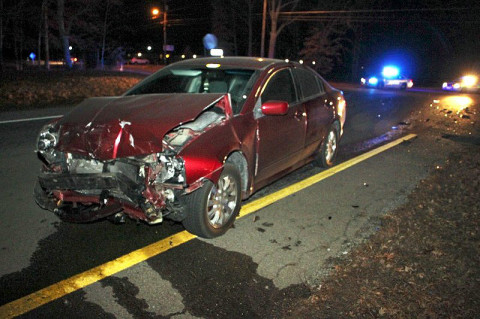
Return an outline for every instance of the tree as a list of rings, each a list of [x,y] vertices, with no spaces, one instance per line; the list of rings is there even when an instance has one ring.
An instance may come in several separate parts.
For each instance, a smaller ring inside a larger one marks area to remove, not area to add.
[[[70,53],[69,37],[67,31],[71,31],[70,30],[71,23],[67,29],[65,27],[65,5],[64,0],[57,0],[57,17],[59,32],[60,39],[62,46],[64,54],[64,59],[66,64],[68,68],[72,68],[72,63]]]
[[[219,46],[227,52],[231,54],[252,56],[253,52],[253,27],[255,6],[258,0],[212,0],[211,3],[214,11],[212,15],[212,30],[219,40]],[[243,31],[247,28],[247,32]]]
[[[3,30],[4,23],[4,13],[5,15],[4,6],[4,0],[0,0],[0,70],[3,70],[4,66],[3,65],[3,47],[4,29]]]
[[[309,64],[311,65],[322,74],[328,74],[333,68],[335,64],[341,62],[343,52],[347,49],[346,44],[348,40],[344,36],[341,26],[329,25],[325,25],[321,28],[317,27],[313,28],[310,36],[305,40],[303,48],[300,53],[301,57],[307,62],[311,62],[315,61],[315,64]]]
[[[268,0],[268,11],[270,19],[270,34],[268,56],[270,58],[274,58],[275,54],[275,49],[277,38],[283,29],[288,25],[296,20],[289,15],[280,22],[280,16],[283,11],[288,9],[290,11],[295,10],[295,9],[299,2],[299,0],[292,0],[288,1],[280,0]]]
[[[92,15],[97,12],[97,8],[101,3],[94,0],[68,0],[68,7],[65,6],[65,0],[57,0],[57,15],[58,31],[65,62],[69,69],[73,67],[70,54],[70,38],[72,34],[72,27],[78,23],[87,21],[90,15]],[[91,28],[102,29],[95,25],[90,25]]]
[[[42,14],[41,12],[42,17],[41,17],[40,21],[43,22],[43,27],[41,23],[40,22],[40,27],[39,34],[41,34],[42,27],[43,28],[44,35],[45,57],[45,68],[50,71],[50,57],[49,36],[49,27],[48,10],[49,0],[43,0],[42,3]],[[39,43],[39,52],[38,56],[40,62],[41,60],[41,44]],[[41,41],[41,37],[39,37],[39,41],[40,43]]]

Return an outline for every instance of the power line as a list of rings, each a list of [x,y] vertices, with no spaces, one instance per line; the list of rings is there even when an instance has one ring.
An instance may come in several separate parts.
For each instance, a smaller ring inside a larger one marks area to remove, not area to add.
[[[469,12],[473,11],[480,10],[480,7],[476,8],[466,8],[463,7],[459,8],[423,8],[401,9],[370,9],[348,10],[318,10],[304,11],[300,11],[280,12],[284,15],[309,14],[333,14],[344,13],[348,14],[355,13],[397,13],[420,12],[429,12],[452,11],[469,11]]]

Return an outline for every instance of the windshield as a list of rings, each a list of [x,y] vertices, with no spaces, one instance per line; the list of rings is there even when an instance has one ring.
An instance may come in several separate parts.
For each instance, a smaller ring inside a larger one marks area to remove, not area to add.
[[[256,71],[248,69],[221,69],[173,67],[167,67],[149,77],[130,90],[124,95],[154,94],[163,93],[230,93],[232,102],[233,113],[237,114],[241,109],[253,86],[256,76],[252,76]]]

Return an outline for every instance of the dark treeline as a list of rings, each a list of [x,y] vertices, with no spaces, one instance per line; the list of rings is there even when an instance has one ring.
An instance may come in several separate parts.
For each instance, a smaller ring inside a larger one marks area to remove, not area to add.
[[[31,52],[35,53],[37,61],[65,61],[65,65],[71,69],[73,57],[83,61],[83,66],[101,68],[124,61],[138,52],[142,52],[153,62],[162,63],[163,19],[153,20],[149,11],[155,6],[168,12],[167,28],[168,44],[175,48],[172,54],[172,61],[182,56],[207,55],[201,40],[206,33],[213,33],[218,39],[218,47],[223,49],[225,55],[261,56],[302,61],[330,78],[357,81],[364,73],[376,71],[384,63],[399,63],[404,72],[415,79],[426,82],[441,81],[467,71],[478,70],[480,46],[478,39],[480,6],[475,2],[435,0],[422,1],[362,0],[234,0],[173,1],[163,0],[142,2],[131,0],[0,0],[0,67],[12,66],[19,70],[23,68]],[[145,51],[147,46],[154,47],[150,52]],[[266,3],[265,20],[262,14]]]

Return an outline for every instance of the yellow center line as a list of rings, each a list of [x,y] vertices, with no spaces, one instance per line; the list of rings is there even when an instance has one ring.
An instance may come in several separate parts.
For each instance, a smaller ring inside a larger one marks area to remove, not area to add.
[[[282,189],[278,191],[247,204],[243,206],[238,217],[243,217],[269,205],[292,194],[300,191],[333,175],[359,163],[399,144],[405,141],[416,137],[416,134],[411,134],[398,139],[351,159],[303,180]]]
[[[33,310],[52,301],[63,297],[69,294],[133,266],[150,258],[160,254],[189,241],[197,237],[185,231],[178,233],[101,265],[76,275],[4,305],[0,307],[0,318],[12,318]],[[406,136],[351,159],[340,164],[271,194],[251,202],[243,206],[238,217],[240,218],[257,211],[277,201],[306,188],[314,184],[363,161],[416,136],[415,134],[410,134]]]

